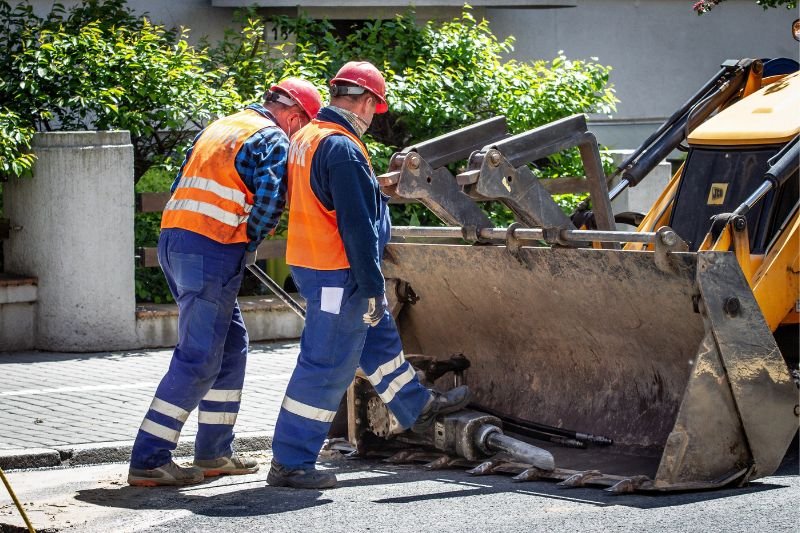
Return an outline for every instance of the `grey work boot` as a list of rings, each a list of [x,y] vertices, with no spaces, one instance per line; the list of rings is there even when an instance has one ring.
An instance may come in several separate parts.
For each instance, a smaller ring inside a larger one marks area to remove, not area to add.
[[[471,399],[471,395],[469,389],[465,384],[443,393],[433,390],[430,391],[432,396],[411,429],[414,432],[420,433],[428,430],[437,416],[451,413],[465,408]]]
[[[168,463],[153,469],[139,469],[129,468],[128,480],[128,484],[134,486],[144,486],[148,487],[161,486],[181,486],[197,484],[204,480],[203,472],[199,468],[193,467],[180,467],[173,460]]]
[[[255,473],[260,469],[256,460],[251,458],[242,458],[234,455],[230,457],[220,457],[215,459],[205,460],[194,459],[193,465],[202,470],[205,477],[211,477],[223,475],[242,475]]]
[[[304,489],[322,489],[331,488],[336,485],[337,480],[334,474],[316,469],[304,470],[301,469],[291,470],[279,464],[273,458],[267,478],[268,485],[279,487],[288,487]]]

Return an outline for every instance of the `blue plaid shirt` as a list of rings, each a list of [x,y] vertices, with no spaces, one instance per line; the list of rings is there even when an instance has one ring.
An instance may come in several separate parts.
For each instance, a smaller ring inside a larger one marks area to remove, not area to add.
[[[247,232],[248,238],[247,251],[254,251],[261,242],[277,225],[285,207],[286,189],[286,170],[289,140],[285,133],[279,128],[263,128],[248,138],[236,156],[235,167],[245,185],[254,195],[254,203],[248,219]],[[184,167],[191,155],[195,143],[202,134],[202,130],[195,139],[187,153],[179,172],[171,188],[174,192],[182,176]],[[251,104],[246,108],[254,110],[277,124],[272,114],[259,104]]]

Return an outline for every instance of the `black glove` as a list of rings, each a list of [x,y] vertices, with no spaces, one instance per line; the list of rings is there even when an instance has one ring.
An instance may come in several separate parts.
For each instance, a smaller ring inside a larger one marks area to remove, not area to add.
[[[387,309],[387,304],[383,295],[377,297],[369,298],[368,308],[367,312],[362,316],[365,323],[372,327],[376,327],[382,319]]]
[[[247,267],[255,265],[257,257],[257,252],[258,251],[255,250],[251,251],[246,251],[245,256],[245,266]]]

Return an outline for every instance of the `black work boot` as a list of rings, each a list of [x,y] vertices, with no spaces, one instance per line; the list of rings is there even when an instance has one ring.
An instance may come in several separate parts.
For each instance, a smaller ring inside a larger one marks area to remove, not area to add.
[[[414,432],[420,433],[428,430],[437,416],[451,413],[464,408],[468,404],[471,399],[471,395],[469,389],[465,384],[443,393],[433,390],[430,391],[432,396],[411,429]]]
[[[288,487],[304,489],[322,489],[331,488],[336,485],[337,480],[334,474],[327,472],[314,469],[308,470],[300,470],[302,469],[291,470],[279,464],[273,458],[267,478],[268,485],[279,487]]]

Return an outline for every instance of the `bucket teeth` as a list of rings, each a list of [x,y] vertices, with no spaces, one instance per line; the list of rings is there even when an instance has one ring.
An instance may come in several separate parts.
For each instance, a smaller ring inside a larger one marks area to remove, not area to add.
[[[396,453],[388,458],[384,459],[384,462],[395,464],[407,463],[411,461],[411,458],[416,452],[408,450],[404,450]]]
[[[542,479],[547,472],[535,467],[530,467],[520,473],[512,478],[512,482],[518,482],[533,481]]]
[[[638,490],[642,485],[642,484],[650,480],[647,476],[634,476],[634,477],[622,479],[611,487],[604,489],[607,492],[618,494],[623,494],[632,493]]]
[[[491,460],[482,463],[475,467],[469,470],[467,470],[467,474],[474,476],[485,475],[492,474],[497,466],[499,466],[500,462]]]
[[[586,470],[588,471],[577,472],[558,484],[559,486],[568,487],[582,487],[595,478],[602,477],[602,474],[596,470]]]
[[[424,468],[430,470],[438,470],[448,468],[454,465],[455,461],[448,456],[444,455],[424,465]]]

